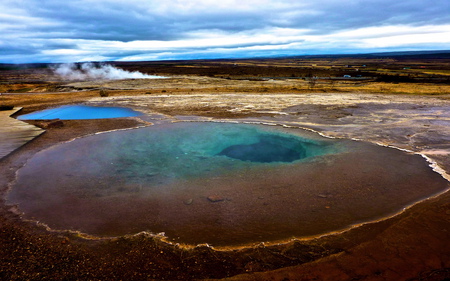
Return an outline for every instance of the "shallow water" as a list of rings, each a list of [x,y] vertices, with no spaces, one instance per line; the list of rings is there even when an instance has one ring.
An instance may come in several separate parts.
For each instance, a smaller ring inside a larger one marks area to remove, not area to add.
[[[95,106],[75,105],[68,105],[55,108],[48,109],[19,116],[17,119],[22,120],[50,120],[54,119],[69,120],[94,119],[112,118],[129,117],[133,117],[142,115],[142,113],[133,110],[128,108],[118,107],[99,107]]]
[[[19,171],[17,181],[7,198],[10,203],[18,203],[26,218],[34,218],[56,229],[70,229],[101,236],[131,234],[143,231],[155,233],[165,232],[169,240],[190,244],[207,243],[218,246],[252,243],[315,235],[345,228],[351,225],[388,216],[408,205],[447,188],[448,184],[441,176],[431,170],[422,157],[391,149],[354,141],[325,139],[307,131],[270,126],[237,124],[188,122],[154,126],[146,128],[102,134],[75,140],[38,153]]]

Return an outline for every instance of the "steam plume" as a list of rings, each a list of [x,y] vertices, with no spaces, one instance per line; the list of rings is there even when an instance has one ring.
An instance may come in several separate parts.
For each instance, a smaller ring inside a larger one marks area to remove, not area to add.
[[[162,78],[164,77],[157,76],[147,75],[137,71],[132,72],[121,69],[111,65],[107,64],[82,63],[82,64],[69,63],[67,64],[62,64],[54,66],[53,69],[54,73],[58,75],[67,80],[89,80],[104,79],[108,80],[123,79],[147,79]]]

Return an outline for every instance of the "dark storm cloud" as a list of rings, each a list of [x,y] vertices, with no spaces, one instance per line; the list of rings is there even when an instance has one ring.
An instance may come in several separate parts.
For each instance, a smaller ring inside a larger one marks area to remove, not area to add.
[[[236,32],[259,27],[262,21],[261,16],[255,12],[243,12],[237,11],[233,13],[211,10],[206,13],[198,13],[194,11],[169,10],[163,13],[152,10],[152,5],[144,4],[152,1],[115,2],[111,1],[46,1],[42,3],[36,0],[24,0],[29,2],[27,11],[32,17],[48,19],[57,23],[57,26],[48,26],[31,28],[36,32],[43,33],[42,38],[61,38],[59,34],[64,33],[64,38],[71,39],[104,40],[130,41],[135,40],[172,40],[182,38],[188,31],[200,29],[217,29]]]
[[[19,55],[24,54],[22,53],[34,54],[38,54],[39,52],[39,50],[35,50],[28,48],[30,47],[23,46],[7,45],[3,45],[5,46],[0,46],[0,53],[2,56]]]
[[[239,56],[262,54],[293,54],[309,52],[346,52],[352,50],[412,49],[421,47],[436,48],[448,47],[450,42],[446,35],[450,30],[449,0],[426,1],[422,0],[393,1],[389,0],[344,1],[324,0],[313,1],[267,0],[250,0],[246,1],[226,0],[219,1],[197,0],[186,1],[176,0],[163,1],[141,0],[74,0],[70,1],[50,0],[26,0],[18,1],[4,0],[0,5],[0,50],[0,61],[21,61],[31,59],[53,61],[99,60],[122,59],[126,60],[202,56],[210,57]],[[423,42],[417,42],[411,35],[421,36]],[[389,43],[385,38],[397,37]]]
[[[395,1],[387,0],[372,1],[310,1],[308,9],[317,13],[305,14],[292,12],[292,16],[285,26],[290,27],[297,27],[312,28],[315,32],[324,33],[344,29],[350,29],[373,26],[405,24],[410,25],[445,24],[450,23],[449,3],[445,0],[440,0],[431,2],[427,1]]]

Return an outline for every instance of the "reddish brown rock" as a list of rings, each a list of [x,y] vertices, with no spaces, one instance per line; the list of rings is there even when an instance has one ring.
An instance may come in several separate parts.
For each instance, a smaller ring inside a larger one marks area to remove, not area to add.
[[[226,198],[216,195],[211,195],[206,198],[209,200],[209,201],[214,203],[224,201],[225,199]]]

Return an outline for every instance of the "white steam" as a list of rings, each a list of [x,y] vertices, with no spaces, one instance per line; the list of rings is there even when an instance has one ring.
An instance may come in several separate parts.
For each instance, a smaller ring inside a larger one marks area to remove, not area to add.
[[[84,63],[80,64],[70,63],[68,64],[62,64],[54,66],[53,69],[54,73],[60,76],[64,79],[69,80],[95,80],[99,79],[104,80],[131,79],[148,79],[163,78],[165,77],[144,74],[138,71],[131,72],[116,67],[108,64],[104,64]]]

